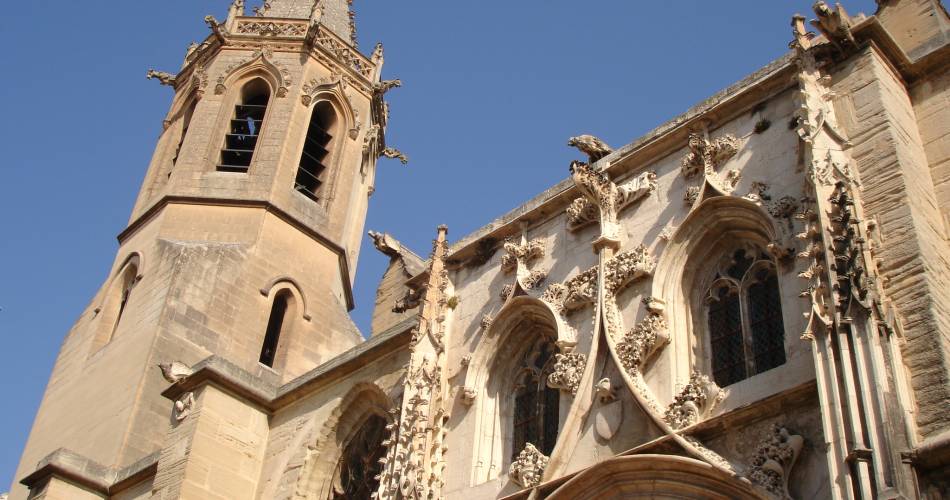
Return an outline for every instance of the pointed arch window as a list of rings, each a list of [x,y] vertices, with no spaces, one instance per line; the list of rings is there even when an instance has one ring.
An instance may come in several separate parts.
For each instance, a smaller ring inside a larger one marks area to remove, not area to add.
[[[323,174],[327,167],[331,154],[332,144],[334,139],[337,116],[333,106],[327,101],[320,101],[314,106],[299,163],[294,185],[294,189],[313,201],[319,201],[321,196],[321,187],[324,181]]]
[[[358,499],[368,499],[377,491],[379,484],[378,477],[382,471],[382,459],[386,450],[382,443],[387,433],[386,429],[387,421],[383,416],[372,414],[363,424],[352,438],[347,442],[334,475],[335,481],[330,495],[329,500]]]
[[[775,263],[767,253],[758,247],[748,246],[728,253],[706,294],[707,307],[706,315],[713,376],[716,383],[724,387],[781,365],[785,363],[784,334],[780,294]]]
[[[559,418],[559,406],[560,390],[548,387],[546,382],[553,369],[557,347],[546,336],[537,340],[532,348],[525,355],[521,370],[517,373],[513,390],[514,398],[512,459],[516,458],[529,442],[545,455],[550,455],[554,448],[558,434]]]
[[[291,316],[291,309],[293,297],[290,291],[285,289],[277,293],[273,301],[270,314],[268,320],[260,355],[259,362],[269,367],[273,367],[274,365],[281,337],[289,323]]]
[[[181,130],[179,139],[172,161],[172,166],[174,167],[179,159],[182,147],[187,135],[190,125],[197,103],[197,99],[192,99],[186,107],[181,119]],[[169,171],[168,176],[171,176],[171,171]]]
[[[228,126],[228,130],[217,167],[217,171],[246,173],[250,167],[258,142],[270,97],[270,87],[262,78],[255,78],[244,85],[241,89],[240,97]]]

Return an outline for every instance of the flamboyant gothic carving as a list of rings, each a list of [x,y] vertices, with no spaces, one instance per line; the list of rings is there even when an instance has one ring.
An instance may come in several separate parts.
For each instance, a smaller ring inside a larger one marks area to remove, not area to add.
[[[607,144],[598,138],[591,135],[580,135],[569,139],[568,146],[574,147],[589,157],[588,158],[591,165],[609,154],[614,150]]]
[[[803,448],[804,440],[801,436],[792,434],[783,426],[774,423],[769,434],[759,445],[751,461],[751,466],[748,473],[752,481],[777,497],[790,500],[791,496],[788,489],[788,481],[790,473],[796,462]]]
[[[221,95],[227,90],[226,82],[228,78],[242,68],[250,67],[255,64],[259,64],[268,70],[277,80],[277,88],[274,94],[279,98],[286,97],[292,84],[292,78],[290,72],[281,64],[274,59],[272,49],[266,46],[262,46],[253,52],[246,60],[232,64],[226,68],[218,78],[215,93]]]
[[[521,486],[527,488],[536,486],[540,483],[550,458],[544,455],[531,443],[527,443],[524,449],[512,463],[509,469],[509,476],[512,481]]]
[[[734,135],[726,135],[710,141],[701,133],[691,133],[688,140],[688,147],[690,151],[681,163],[681,172],[684,178],[692,178],[698,173],[712,174],[722,165],[736,154],[739,148],[739,141]]]
[[[652,274],[656,266],[656,262],[646,246],[642,244],[632,250],[620,253],[606,263],[604,270],[604,285],[607,292],[611,294],[616,294],[632,282]]]
[[[265,37],[302,37],[306,35],[308,28],[307,23],[295,22],[254,20],[252,19],[238,22],[235,31],[236,34],[247,35],[255,35]]]
[[[527,267],[533,261],[544,256],[544,241],[539,239],[535,239],[523,244],[517,244],[508,239],[504,244],[504,249],[506,253],[502,258],[501,265],[503,271],[508,272],[515,271],[519,264]]]
[[[166,72],[158,71],[149,68],[145,77],[150,80],[153,79],[157,79],[161,85],[170,86],[175,86],[176,82],[176,76]]]
[[[673,429],[681,429],[697,423],[706,417],[722,396],[721,390],[708,376],[702,375],[697,372],[693,372],[688,383],[683,388],[666,410],[664,418]]]
[[[583,353],[572,352],[565,354],[556,354],[554,368],[547,381],[549,387],[560,389],[575,395],[581,382],[581,378],[587,359]]]
[[[593,208],[586,207],[583,202],[575,202],[568,208],[569,225],[574,228],[587,221],[589,216],[596,213],[600,220],[601,234],[599,240],[614,246],[620,246],[621,230],[617,222],[617,217],[620,210],[633,203],[646,197],[657,189],[656,174],[652,172],[646,172],[618,186],[604,172],[597,170],[582,162],[574,161],[571,165],[572,178],[586,200]]]
[[[628,332],[624,336],[618,343],[617,348],[618,354],[625,370],[632,374],[639,372],[644,364],[665,345],[670,341],[666,322],[662,315],[651,313],[636,326]]]

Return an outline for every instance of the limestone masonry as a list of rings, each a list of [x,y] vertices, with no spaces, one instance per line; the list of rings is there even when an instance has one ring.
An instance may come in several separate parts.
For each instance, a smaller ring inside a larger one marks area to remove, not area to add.
[[[355,272],[378,158],[407,159],[385,140],[389,110],[384,97],[402,82],[383,78],[384,46],[358,51],[350,0],[270,0],[252,13],[235,0],[225,21],[208,16],[209,37],[190,47],[178,72],[149,71],[147,75],[175,92],[164,128],[109,276],[64,340],[11,488],[10,499],[296,499],[915,498],[950,498],[950,19],[939,0],[880,0],[874,16],[848,15],[842,6],[815,2],[813,21],[791,16],[789,54],[616,151],[595,136],[579,135],[568,142],[580,151],[569,178],[482,229],[449,243],[447,227],[438,227],[429,258],[422,259],[389,234],[369,232],[373,245],[391,260],[378,288],[370,340],[365,341],[349,317]]]

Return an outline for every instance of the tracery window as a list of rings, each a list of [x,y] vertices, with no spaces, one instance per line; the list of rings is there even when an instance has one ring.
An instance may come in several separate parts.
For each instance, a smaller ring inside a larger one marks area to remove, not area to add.
[[[525,355],[522,367],[516,375],[514,389],[513,436],[512,456],[513,460],[529,442],[545,455],[550,455],[556,442],[559,422],[559,390],[547,386],[547,378],[553,370],[557,347],[547,337],[540,337]]]
[[[707,308],[706,313],[713,377],[717,384],[724,387],[781,365],[785,363],[784,332],[780,295],[775,263],[767,253],[757,246],[746,246],[726,254],[713,281],[706,294]]]
[[[382,471],[381,461],[386,450],[382,442],[387,433],[386,428],[387,422],[384,417],[377,415],[371,415],[351,439],[347,443],[338,464],[335,476],[338,480],[331,491],[330,500],[345,499],[369,499],[379,486],[379,481],[377,477]]]
[[[225,137],[225,143],[221,151],[217,171],[246,173],[250,166],[258,141],[263,124],[270,96],[270,88],[262,78],[255,78],[247,83],[242,87],[239,101],[235,106],[235,111],[228,123],[228,131]]]

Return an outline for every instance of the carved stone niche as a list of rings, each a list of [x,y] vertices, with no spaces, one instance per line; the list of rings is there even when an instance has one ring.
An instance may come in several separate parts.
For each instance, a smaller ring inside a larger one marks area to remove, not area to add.
[[[512,481],[525,488],[535,487],[540,483],[549,461],[549,457],[545,456],[532,444],[528,443],[518,456],[512,463],[509,469],[509,476]]]
[[[788,487],[788,478],[804,445],[804,440],[802,436],[793,434],[783,426],[774,423],[768,436],[761,442],[752,458],[748,476],[754,483],[778,498],[791,499]]]
[[[708,376],[702,375],[697,372],[693,372],[688,383],[674,399],[665,413],[664,420],[674,429],[681,429],[697,423],[706,417],[712,409],[721,399],[723,395],[721,389]]]

